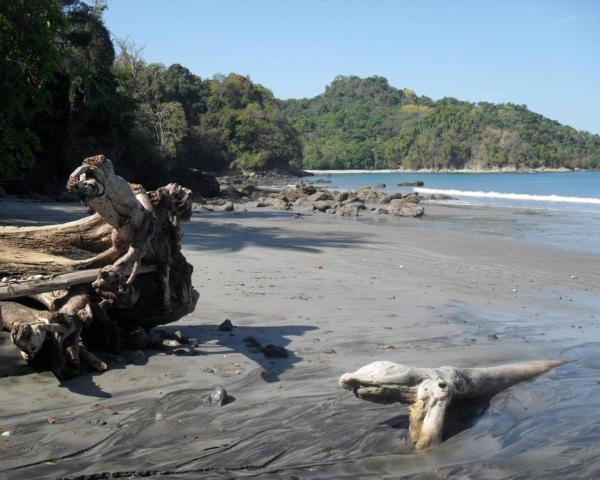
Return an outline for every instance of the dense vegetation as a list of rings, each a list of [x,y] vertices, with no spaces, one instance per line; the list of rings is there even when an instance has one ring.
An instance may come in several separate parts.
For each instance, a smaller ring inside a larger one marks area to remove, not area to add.
[[[287,117],[295,128],[301,133],[304,144],[304,163],[307,168],[420,168],[443,169],[510,167],[518,168],[561,167],[600,168],[600,137],[565,126],[528,110],[525,106],[510,104],[472,103],[446,98],[435,102],[426,97],[418,96],[411,90],[393,88],[384,77],[359,78],[351,76],[336,78],[321,95],[311,99],[291,100],[280,102]]]
[[[600,137],[557,124],[518,105],[462,102],[452,99],[433,101],[410,90],[392,88],[384,77],[339,77],[320,95],[312,99],[278,101],[267,89],[236,73],[204,80],[179,64],[168,66],[145,63],[140,50],[128,41],[113,39],[103,22],[104,1],[97,0],[91,5],[80,0],[2,0],[0,8],[0,185],[13,190],[62,191],[65,177],[85,156],[103,153],[112,158],[120,172],[129,179],[153,186],[192,168],[218,173],[233,170],[246,170],[295,172],[303,166],[317,168],[382,168],[403,166],[409,168],[444,168],[512,166],[522,167],[557,166],[600,168]]]
[[[114,160],[119,170],[130,179],[152,185],[189,167],[216,172],[232,169],[296,171],[302,164],[302,146],[298,135],[281,113],[271,93],[243,76],[233,74],[210,79],[202,79],[180,65],[165,66],[145,63],[138,48],[126,41],[116,40],[118,54],[102,19],[104,4],[98,0],[91,6],[79,0],[4,0],[0,5],[0,161],[0,184],[13,189],[61,190],[66,176],[84,157],[102,152]]]

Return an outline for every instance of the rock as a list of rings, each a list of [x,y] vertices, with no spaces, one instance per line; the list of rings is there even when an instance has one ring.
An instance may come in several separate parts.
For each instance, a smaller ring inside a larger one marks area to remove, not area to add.
[[[233,326],[232,322],[228,319],[227,319],[221,323],[218,327],[217,330],[220,331],[224,331],[228,332],[232,331],[234,327]]]
[[[389,213],[388,209],[380,207],[375,210],[375,213],[379,215],[383,214],[387,214]]]
[[[283,347],[276,345],[270,344],[262,348],[262,352],[265,356],[273,358],[288,358],[288,351]]]
[[[398,183],[397,186],[424,186],[424,182],[422,181],[416,181],[414,182],[406,182]]]
[[[312,206],[313,210],[317,210],[323,212],[325,212],[333,207],[333,202],[331,201],[317,201],[312,203]]]
[[[348,200],[349,194],[349,192],[345,191],[343,192],[334,192],[332,196],[335,201],[339,202],[343,202],[347,200]]]
[[[226,404],[228,399],[228,395],[226,390],[222,385],[218,385],[209,395],[206,400],[209,405],[218,406],[222,406]]]
[[[221,188],[219,196],[222,198],[230,200],[238,200],[242,198],[243,196],[241,192],[238,189],[231,185],[227,185],[223,187],[221,187]]]
[[[11,432],[7,430],[7,431],[2,432],[0,435],[0,436],[7,437],[11,436]]]
[[[176,330],[173,335],[179,342],[183,344],[187,344],[190,343],[188,338],[184,336],[182,332],[180,330]]]
[[[177,340],[173,339],[163,339],[162,342],[161,341],[163,347],[168,348],[174,348],[181,347],[181,343]]]
[[[388,204],[392,201],[390,200],[401,199],[403,198],[403,197],[402,193],[398,192],[390,195],[388,195],[383,199],[382,203],[387,204]]]
[[[296,190],[302,195],[306,196],[314,194],[317,190],[316,189],[313,185],[306,185],[306,183],[301,180],[299,180],[296,184]]]
[[[380,183],[376,185],[375,184],[374,188],[386,188],[386,184],[384,183]]]
[[[273,198],[269,198],[261,197],[256,204],[256,208],[272,207],[281,210],[287,210],[291,209],[291,205],[286,200],[277,197]]]
[[[360,206],[364,207],[364,205],[356,203],[351,203],[349,204],[343,205],[339,207],[335,210],[335,214],[339,216],[358,216],[359,209],[359,205]]]
[[[234,210],[234,206],[233,202],[226,202],[224,205],[223,210],[226,211],[232,211]]]
[[[431,200],[456,200],[458,199],[449,195],[443,194],[431,194],[428,199]]]
[[[421,199],[421,198],[418,193],[414,192],[412,192],[403,197],[403,201],[408,203],[412,203],[419,204]]]
[[[325,190],[321,190],[313,194],[308,197],[308,200],[312,202],[323,201],[328,201],[333,199],[331,194]]]
[[[424,214],[424,210],[423,206],[419,205],[418,203],[408,202],[404,199],[395,199],[390,202],[388,213],[398,216],[415,217],[419,217]]]
[[[299,199],[300,198],[306,196],[301,191],[296,188],[294,188],[286,187],[281,190],[278,195],[281,199],[286,201],[289,202],[293,202]]]
[[[248,349],[253,352],[259,352],[263,349],[261,345],[254,337],[248,336],[243,339],[243,342]]]
[[[371,203],[379,203],[385,194],[381,194],[377,192],[370,187],[363,187],[353,193],[352,197],[356,198],[364,202]]]
[[[190,189],[193,193],[194,198],[201,197],[209,198],[218,196],[220,192],[220,186],[218,180],[213,176],[205,172],[192,168],[187,169],[178,169],[172,174],[175,176],[171,180],[185,187]]]
[[[139,327],[126,333],[124,337],[124,341],[127,348],[131,350],[142,350],[148,348],[150,341],[150,337],[146,331]]]

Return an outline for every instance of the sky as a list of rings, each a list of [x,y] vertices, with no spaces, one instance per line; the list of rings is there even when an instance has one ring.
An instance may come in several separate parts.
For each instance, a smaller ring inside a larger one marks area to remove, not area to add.
[[[104,19],[113,36],[129,39],[143,48],[145,61],[169,64],[180,63],[205,79],[217,74],[240,73],[267,87],[279,98],[315,97],[338,75],[385,76],[394,87],[414,89],[417,93],[437,99],[449,96],[464,100],[525,104],[532,110],[576,128],[600,134],[600,0],[302,0],[109,0]]]

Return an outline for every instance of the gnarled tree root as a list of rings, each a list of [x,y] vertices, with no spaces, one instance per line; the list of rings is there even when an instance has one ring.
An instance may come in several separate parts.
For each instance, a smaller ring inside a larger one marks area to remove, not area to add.
[[[448,366],[437,368],[418,368],[386,361],[377,361],[363,367],[354,372],[342,375],[339,380],[340,386],[353,392],[358,398],[379,403],[392,403],[397,402],[409,405],[410,436],[417,449],[423,449],[440,444],[448,410],[453,401],[485,397],[489,398],[512,385],[535,377],[567,362],[559,360],[545,360],[479,368],[459,368]]]

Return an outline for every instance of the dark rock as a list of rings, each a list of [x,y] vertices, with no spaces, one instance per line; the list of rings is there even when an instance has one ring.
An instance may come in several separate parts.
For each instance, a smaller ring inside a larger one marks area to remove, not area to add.
[[[219,196],[222,198],[232,200],[237,200],[242,199],[243,195],[238,189],[231,185],[228,185],[221,188]]]
[[[406,182],[398,183],[397,186],[424,186],[424,182],[422,181],[416,181],[414,182]]]
[[[259,352],[263,349],[261,345],[254,337],[248,336],[243,339],[243,342],[248,349],[253,352]]]
[[[373,188],[386,188],[386,184],[384,183],[380,183],[374,186],[376,187]]]
[[[232,211],[234,210],[234,206],[233,202],[226,202],[223,208],[225,212],[226,211]]]
[[[150,337],[148,333],[142,328],[139,327],[126,333],[124,337],[125,344],[128,349],[133,350],[142,350],[148,348],[150,341]]]
[[[222,406],[226,404],[228,400],[228,395],[226,389],[222,385],[218,385],[210,394],[205,401],[210,405],[217,406]]]
[[[190,168],[188,169],[177,169],[173,181],[185,187],[189,188],[192,192],[194,197],[204,197],[209,198],[218,196],[220,191],[220,186],[218,181],[214,176],[196,169]]]
[[[322,190],[313,194],[308,197],[308,200],[312,202],[323,201],[328,201],[333,199],[330,193],[324,190]]]
[[[220,331],[224,331],[228,332],[232,331],[234,327],[233,326],[232,322],[228,319],[227,319],[224,321],[219,325],[217,330]]]
[[[312,206],[313,210],[317,210],[323,212],[325,212],[333,207],[333,202],[331,201],[317,201],[312,203]]]
[[[270,344],[262,348],[262,352],[265,356],[273,358],[288,358],[288,351],[283,347],[276,345]]]

